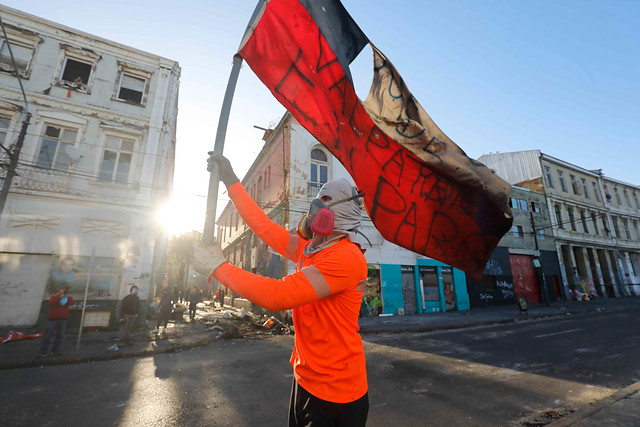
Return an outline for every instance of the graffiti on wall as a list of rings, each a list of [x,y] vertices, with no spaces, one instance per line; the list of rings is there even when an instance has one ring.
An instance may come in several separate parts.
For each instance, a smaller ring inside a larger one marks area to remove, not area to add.
[[[514,299],[515,297],[514,286],[513,284],[506,281],[497,281],[496,286],[497,284],[497,287],[500,291],[505,299]]]
[[[117,298],[123,270],[122,263],[119,259],[100,257],[95,257],[92,266],[91,257],[81,256],[58,256],[53,259],[46,286],[47,295],[45,295],[45,299],[57,292],[60,287],[68,287],[68,293],[76,299],[83,299],[86,288],[88,284],[87,298],[92,300],[113,299]]]

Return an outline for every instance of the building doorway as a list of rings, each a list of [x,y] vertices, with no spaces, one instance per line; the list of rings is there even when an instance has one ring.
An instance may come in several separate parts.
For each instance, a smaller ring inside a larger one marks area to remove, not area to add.
[[[404,314],[414,314],[417,312],[416,307],[415,283],[414,266],[401,266],[401,272],[402,290],[404,306]]]
[[[534,269],[531,263],[534,257],[529,255],[510,254],[510,261],[512,270],[514,291],[515,291],[517,297],[524,297],[528,303],[538,303],[541,301],[540,296],[539,289]]]

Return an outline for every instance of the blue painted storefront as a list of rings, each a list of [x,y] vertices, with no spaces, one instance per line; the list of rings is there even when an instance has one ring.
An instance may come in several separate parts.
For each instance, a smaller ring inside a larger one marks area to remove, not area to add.
[[[383,314],[403,314],[442,312],[454,310],[462,311],[470,309],[465,273],[433,259],[418,259],[415,266],[388,264],[381,264],[381,285],[383,304]],[[445,286],[448,291],[447,297],[445,297]]]

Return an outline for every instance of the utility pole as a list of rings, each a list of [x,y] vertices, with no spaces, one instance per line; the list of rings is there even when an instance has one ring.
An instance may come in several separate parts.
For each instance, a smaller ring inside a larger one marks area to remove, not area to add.
[[[542,271],[542,267],[536,229],[533,215],[533,211],[530,211],[530,220],[535,244],[536,256],[533,262],[536,274],[541,291],[542,295],[542,299],[546,306],[549,306],[549,300],[547,292],[546,282]]]
[[[7,166],[7,171],[0,194],[0,217],[2,217],[4,209],[12,181],[13,177],[17,175],[16,170],[21,150],[23,146],[27,130],[31,117],[31,113],[27,112],[23,121],[21,129],[15,144],[11,147],[7,148],[3,147],[9,158],[9,163]]]

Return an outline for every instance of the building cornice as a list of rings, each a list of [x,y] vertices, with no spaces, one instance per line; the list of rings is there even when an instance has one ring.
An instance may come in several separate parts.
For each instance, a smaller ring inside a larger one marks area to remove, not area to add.
[[[170,59],[141,50],[60,24],[45,19],[4,5],[0,5],[0,11],[2,11],[4,21],[14,26],[28,30],[38,34],[43,35],[59,40],[67,42],[71,40],[77,45],[94,50],[98,44],[99,51],[118,57],[126,57],[153,66],[159,66],[174,70],[179,76],[179,69],[178,62]],[[86,43],[81,40],[77,40],[77,37],[86,39],[91,42]]]
[[[541,152],[541,160],[546,160],[552,163],[558,164],[563,166],[567,168],[575,170],[595,178],[599,177],[599,174],[592,171],[593,170],[588,170],[581,167],[557,158]]]

